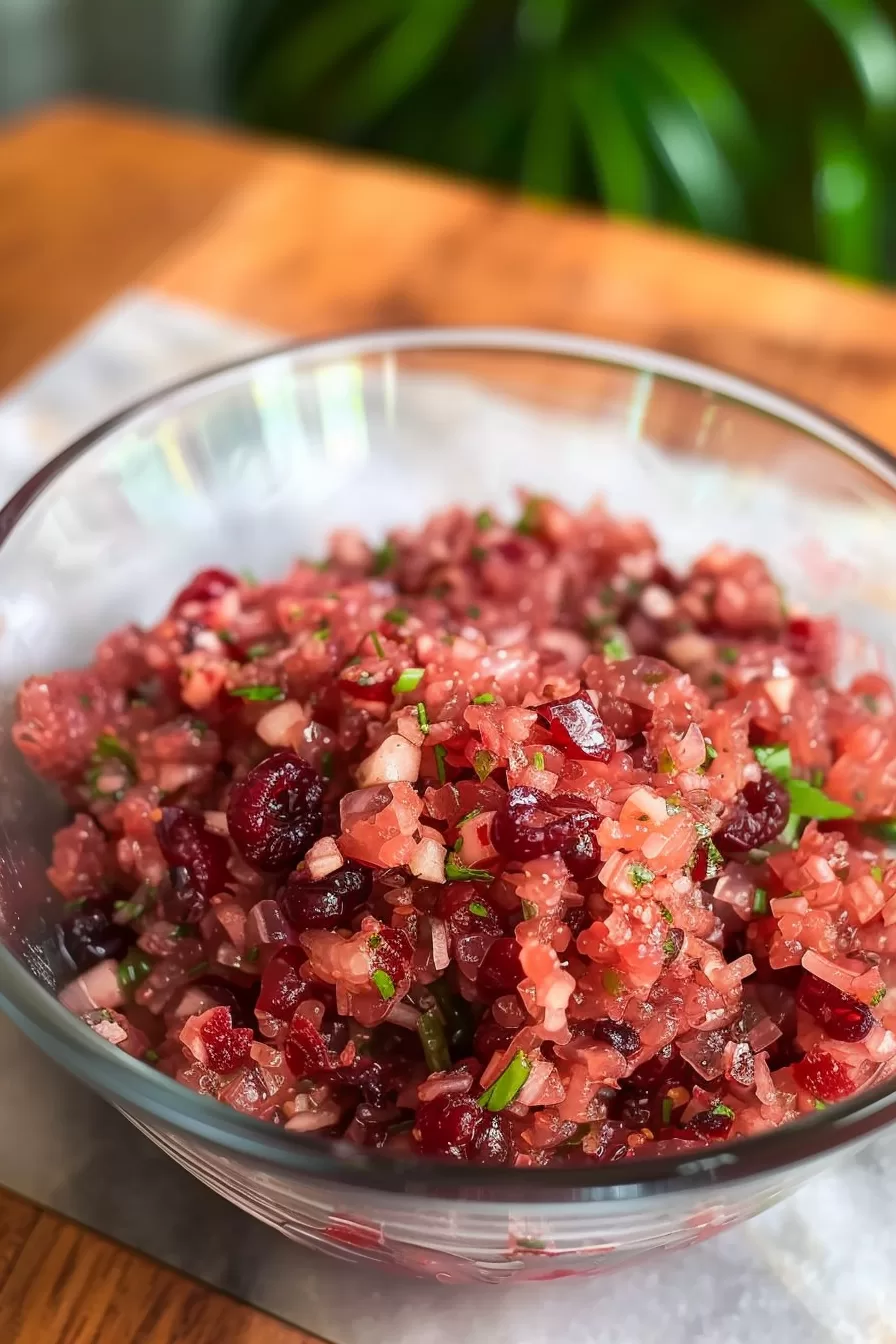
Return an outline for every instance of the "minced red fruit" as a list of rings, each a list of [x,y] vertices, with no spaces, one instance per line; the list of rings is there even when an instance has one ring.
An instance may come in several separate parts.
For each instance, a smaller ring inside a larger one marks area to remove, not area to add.
[[[683,1152],[755,1133],[842,1100],[896,1073],[896,866],[886,846],[896,835],[896,715],[892,687],[876,672],[837,684],[838,629],[832,620],[789,612],[761,559],[715,546],[679,576],[662,563],[649,529],[592,507],[578,517],[548,499],[528,498],[517,526],[455,509],[372,550],[358,534],[337,533],[324,563],[298,563],[279,581],[261,583],[212,568],[192,578],[153,628],[125,627],[103,640],[90,667],[32,678],[21,688],[14,741],[36,771],[59,786],[74,816],[56,835],[48,877],[67,903],[50,952],[68,971],[60,999],[105,1039],[194,1090],[294,1132],[318,1131],[356,1144],[488,1164],[535,1166]]]

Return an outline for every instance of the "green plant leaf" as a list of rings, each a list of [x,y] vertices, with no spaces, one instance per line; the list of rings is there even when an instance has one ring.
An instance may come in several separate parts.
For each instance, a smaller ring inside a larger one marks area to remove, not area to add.
[[[562,198],[569,193],[572,173],[572,111],[567,92],[566,72],[553,63],[544,70],[524,142],[521,170],[521,186],[527,192],[535,196]]]
[[[881,183],[882,171],[861,140],[845,120],[829,117],[821,121],[816,132],[816,164],[814,198],[820,253],[824,262],[835,270],[854,275],[870,277],[877,273],[883,248],[884,226]]]
[[[566,32],[571,15],[571,0],[520,0],[516,21],[516,35],[522,45],[538,49],[556,49],[560,44]]]
[[[609,68],[599,68],[589,61],[571,73],[571,91],[579,116],[594,174],[603,201],[609,211],[639,215],[650,215],[652,202],[651,175],[649,160],[630,123]]]
[[[896,110],[896,34],[882,7],[873,0],[806,0],[831,28],[844,50],[873,110],[891,117]]]

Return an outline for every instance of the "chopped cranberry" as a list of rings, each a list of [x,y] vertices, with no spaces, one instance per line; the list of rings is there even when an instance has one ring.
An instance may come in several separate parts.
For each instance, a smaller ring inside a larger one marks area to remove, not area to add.
[[[99,962],[109,958],[119,959],[124,956],[133,940],[133,935],[127,927],[117,925],[111,921],[102,903],[88,899],[77,911],[59,924],[56,931],[59,944],[77,970],[82,973]]]
[[[520,947],[515,938],[509,937],[500,937],[493,942],[486,953],[476,975],[476,989],[486,999],[494,999],[503,994],[512,994],[523,979],[524,975],[520,960]]]
[[[156,836],[162,855],[170,868],[171,890],[161,896],[164,917],[176,923],[197,923],[204,914],[211,896],[223,891],[228,879],[229,844],[226,838],[208,830],[201,815],[179,807],[165,807],[155,828]]]
[[[224,593],[238,585],[238,580],[231,574],[223,570],[211,568],[200,572],[194,578],[177,596],[172,603],[171,612],[176,613],[186,604],[192,602],[209,602],[221,597]]]
[[[512,1040],[515,1033],[511,1028],[501,1027],[490,1015],[482,1019],[477,1027],[473,1039],[473,1051],[476,1058],[483,1066],[488,1064],[496,1052],[505,1050]]]
[[[501,919],[487,892],[472,883],[452,882],[443,887],[439,894],[436,906],[436,915],[445,921],[452,946],[456,939],[468,935],[498,936],[504,931]]]
[[[627,1023],[606,1018],[598,1021],[594,1024],[593,1033],[594,1038],[604,1042],[626,1057],[634,1056],[641,1050],[641,1040],[638,1032]]]
[[[683,1133],[689,1137],[693,1134],[697,1134],[704,1139],[723,1140],[727,1138],[732,1127],[734,1118],[721,1110],[710,1110],[697,1113],[683,1126]]]
[[[439,1156],[461,1161],[471,1159],[474,1146],[484,1127],[485,1113],[475,1100],[466,1095],[451,1094],[443,1095],[421,1104],[417,1111],[414,1132],[419,1151],[427,1156]]]
[[[305,1000],[320,997],[318,991],[325,987],[306,980],[301,974],[301,968],[306,960],[305,953],[296,948],[284,948],[277,953],[268,964],[262,974],[256,1008],[256,1012],[264,1012],[275,1018],[285,1021],[290,1021],[298,1005]]]
[[[607,761],[612,757],[616,745],[615,734],[604,722],[585,691],[579,691],[568,698],[537,706],[537,713],[547,721],[552,739],[572,758]]]
[[[371,972],[382,971],[388,975],[396,987],[408,977],[414,954],[414,947],[407,933],[384,925],[379,931],[371,936],[368,945],[371,950]]]
[[[326,1043],[321,1034],[309,1019],[297,1013],[293,1018],[284,1046],[284,1053],[288,1067],[297,1078],[302,1079],[331,1068],[331,1059]]]
[[[390,1096],[394,1096],[409,1074],[407,1069],[388,1061],[382,1061],[359,1053],[349,1065],[338,1065],[314,1080],[360,1089],[366,1102],[380,1108],[386,1104]]]
[[[250,770],[244,779],[233,785],[228,803],[227,818],[230,835],[245,861],[260,871],[279,872],[295,864],[319,836],[322,828],[323,781],[313,768],[291,751],[283,750],[274,753]]]
[[[523,862],[552,853],[564,854],[575,846],[580,837],[596,826],[598,819],[597,815],[586,801],[571,795],[549,796],[535,789],[518,786],[510,789],[503,807],[496,812],[492,827],[492,842],[502,857]],[[535,819],[542,814],[549,819],[541,823]]]
[[[759,781],[747,783],[734,805],[734,809],[723,829],[715,835],[714,842],[723,855],[728,856],[745,853],[772,841],[785,829],[790,813],[789,794],[783,784],[768,772],[763,770]]]
[[[351,860],[338,869],[319,881],[305,881],[299,873],[290,874],[286,886],[279,896],[279,904],[284,916],[294,930],[304,932],[313,929],[334,929],[347,926],[354,911],[369,899],[372,888],[372,871]]]
[[[798,1062],[792,1066],[792,1073],[798,1084],[816,1098],[831,1102],[843,1099],[855,1092],[855,1085],[844,1067],[829,1054],[815,1047]]]
[[[512,1155],[512,1148],[507,1118],[501,1114],[485,1114],[473,1145],[473,1158],[478,1163],[491,1166],[508,1165]]]
[[[587,881],[596,874],[601,865],[600,850],[593,831],[590,830],[577,836],[570,846],[563,852],[563,860],[573,879],[578,882]]]
[[[254,1028],[256,1024],[255,1008],[258,992],[258,983],[254,982],[246,985],[240,984],[233,980],[226,980],[221,976],[210,974],[202,976],[195,981],[196,985],[207,990],[224,1006],[230,1008],[232,1020],[235,1026]]]
[[[797,995],[797,1003],[823,1027],[829,1036],[836,1040],[853,1043],[863,1040],[874,1027],[876,1019],[868,1006],[825,981],[805,971],[801,979]]]
[[[210,1010],[198,1031],[206,1050],[210,1067],[217,1073],[230,1073],[248,1061],[254,1032],[249,1028],[232,1026],[230,1009],[224,1006]]]
[[[339,1018],[326,1017],[320,1026],[320,1033],[332,1056],[338,1055],[349,1041],[349,1026]],[[331,1011],[335,1011],[335,994],[330,986],[315,986],[315,992],[313,997],[319,1000],[324,998],[324,994],[317,991],[324,989],[333,995],[333,1007]]]

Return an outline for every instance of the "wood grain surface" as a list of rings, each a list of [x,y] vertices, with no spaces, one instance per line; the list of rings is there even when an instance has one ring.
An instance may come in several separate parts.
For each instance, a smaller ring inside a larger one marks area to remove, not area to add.
[[[817,272],[653,227],[537,206],[400,168],[153,120],[130,112],[74,105],[51,109],[0,129],[0,387],[17,378],[125,286],[141,284],[300,336],[366,327],[440,323],[517,323],[575,330],[653,346],[730,368],[814,402],[896,448],[896,298],[891,294],[838,281]],[[308,1337],[12,1196],[0,1195],[0,1344],[302,1344]]]

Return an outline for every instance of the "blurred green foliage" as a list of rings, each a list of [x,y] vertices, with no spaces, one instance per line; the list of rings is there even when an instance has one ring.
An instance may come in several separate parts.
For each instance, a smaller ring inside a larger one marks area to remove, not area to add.
[[[253,126],[402,157],[524,190],[537,197],[600,203],[611,212],[661,219],[810,259],[853,275],[893,280],[896,270],[896,233],[891,222],[896,204],[896,0],[247,0],[236,16],[230,44],[230,97],[234,113]]]

